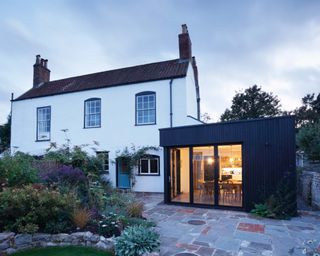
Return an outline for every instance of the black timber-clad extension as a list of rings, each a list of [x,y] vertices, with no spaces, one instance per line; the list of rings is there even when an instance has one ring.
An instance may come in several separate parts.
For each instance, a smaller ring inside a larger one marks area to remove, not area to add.
[[[193,204],[194,196],[192,192],[194,187],[194,177],[192,163],[194,148],[201,146],[214,146],[214,155],[218,154],[217,146],[226,145],[240,145],[241,149],[242,192],[241,193],[242,207],[237,207],[246,210],[251,210],[255,203],[260,203],[269,196],[275,192],[279,183],[284,179],[289,179],[293,190],[296,190],[295,152],[295,125],[293,116],[278,117],[217,123],[160,129],[160,146],[164,147],[165,187],[165,202],[170,204],[172,190],[170,180],[170,170],[171,166],[170,159],[172,153],[177,147],[189,149],[190,157],[188,168],[190,168],[188,175],[190,191],[190,197],[186,203]],[[208,207],[219,206],[215,195],[215,203]],[[217,194],[218,189],[216,181],[214,190],[214,194]],[[214,161],[219,160],[215,156]],[[219,178],[216,173],[215,179]],[[175,159],[176,155],[171,157]]]

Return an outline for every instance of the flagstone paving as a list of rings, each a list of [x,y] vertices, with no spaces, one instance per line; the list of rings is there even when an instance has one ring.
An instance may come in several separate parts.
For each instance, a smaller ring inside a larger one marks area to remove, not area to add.
[[[290,220],[276,220],[257,217],[245,212],[207,209],[167,205],[161,203],[163,196],[160,194],[156,195],[149,195],[139,196],[145,204],[145,210],[144,214],[147,218],[156,222],[158,231],[161,237],[161,246],[160,255],[167,256],[171,255],[184,256],[250,256],[254,255],[271,256],[279,256],[290,255],[288,251],[292,248],[301,246],[305,240],[315,239],[320,243],[320,212],[303,212],[301,216],[293,218]]]

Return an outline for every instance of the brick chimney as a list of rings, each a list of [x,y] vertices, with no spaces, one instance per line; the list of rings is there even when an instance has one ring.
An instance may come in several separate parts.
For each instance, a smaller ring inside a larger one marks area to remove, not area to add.
[[[180,59],[189,60],[191,60],[192,56],[192,47],[191,49],[192,44],[189,36],[188,29],[186,24],[183,24],[182,27],[182,32],[183,33],[179,34],[179,47]]]
[[[36,63],[32,66],[34,67],[33,80],[33,88],[37,88],[41,86],[43,83],[51,81],[50,80],[50,71],[47,66],[48,60],[46,59],[42,59],[40,55],[36,55]]]

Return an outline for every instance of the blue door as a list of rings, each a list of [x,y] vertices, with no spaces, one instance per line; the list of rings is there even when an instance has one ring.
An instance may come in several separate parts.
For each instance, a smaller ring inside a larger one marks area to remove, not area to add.
[[[130,184],[130,173],[128,168],[127,161],[120,159],[118,159],[117,162],[117,175],[118,185],[117,183],[118,188],[122,188],[126,189],[131,187]]]

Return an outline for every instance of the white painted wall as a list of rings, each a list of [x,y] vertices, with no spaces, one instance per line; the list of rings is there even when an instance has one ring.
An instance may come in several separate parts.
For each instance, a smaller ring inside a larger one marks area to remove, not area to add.
[[[99,89],[31,99],[19,101],[14,101],[12,105],[12,127],[11,148],[14,152],[18,150],[32,154],[43,154],[45,149],[49,147],[50,142],[36,142],[36,107],[51,106],[51,142],[55,142],[59,145],[65,143],[65,133],[60,130],[64,129],[69,129],[67,134],[73,145],[90,144],[94,140],[100,143],[99,150],[109,150],[110,161],[114,160],[116,156],[116,151],[123,150],[126,146],[130,147],[133,143],[136,146],[159,146],[159,128],[170,127],[170,89],[169,84],[170,80],[157,81]],[[135,126],[135,94],[144,91],[156,91],[156,125]],[[199,122],[187,117],[187,92],[186,85],[188,78],[173,79],[173,126],[180,126],[194,124]],[[84,129],[84,101],[89,98],[97,97],[101,98],[101,128]],[[156,152],[160,157],[160,176],[137,176],[135,191],[163,192],[163,175],[164,171],[163,160],[163,151]],[[116,180],[116,170],[115,165],[110,163],[110,172],[109,177],[114,184]]]

